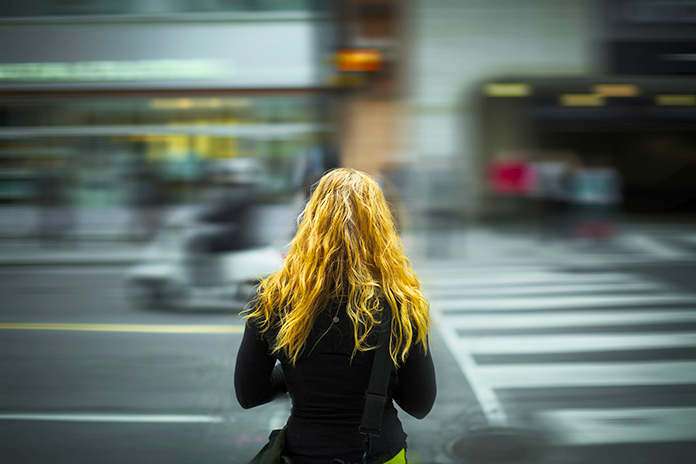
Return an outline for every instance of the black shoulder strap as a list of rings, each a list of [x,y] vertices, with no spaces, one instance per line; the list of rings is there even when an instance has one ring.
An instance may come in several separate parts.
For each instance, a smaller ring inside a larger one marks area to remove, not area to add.
[[[389,350],[391,327],[390,318],[387,311],[384,311],[379,326],[378,346],[375,350],[375,356],[368,387],[365,396],[365,402],[362,420],[359,429],[360,433],[370,436],[379,436],[381,433],[381,423],[385,405],[387,401],[387,391],[390,378],[393,369],[393,365]]]

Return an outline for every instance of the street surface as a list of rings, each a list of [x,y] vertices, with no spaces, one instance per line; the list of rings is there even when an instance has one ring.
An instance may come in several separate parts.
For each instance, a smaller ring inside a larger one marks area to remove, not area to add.
[[[289,401],[279,401],[250,410],[242,410],[234,397],[233,382],[234,363],[242,332],[242,321],[235,311],[147,312],[130,308],[124,295],[123,276],[127,267],[50,267],[0,268],[0,294],[3,300],[0,329],[0,454],[7,463],[211,463],[246,463],[266,441],[270,430],[284,425],[289,413]],[[401,415],[409,435],[413,462],[447,462],[442,440],[446,433],[455,436],[464,418],[472,416],[478,407],[455,363],[435,334],[437,368],[441,390],[433,415],[422,422]]]
[[[542,453],[524,461],[539,463],[693,463],[696,452],[696,250],[690,235],[626,234],[626,240],[591,248],[585,246],[564,250],[550,242],[538,256],[528,255],[515,235],[488,237],[498,252],[485,251],[472,232],[439,237],[434,248],[432,236],[412,241],[415,248],[432,251],[414,260],[432,305],[436,325],[431,336],[440,392],[433,412],[421,422],[401,414],[409,439],[409,463],[462,463],[458,440],[489,425],[532,431],[543,442]],[[234,361],[242,333],[242,322],[236,311],[141,311],[130,307],[124,293],[125,265],[54,265],[0,266],[0,454],[7,463],[244,463],[264,444],[271,428],[282,426],[289,413],[289,401],[280,401],[250,410],[240,409],[233,392]]]
[[[558,256],[555,262],[525,264],[475,263],[465,259],[429,260],[422,270],[429,276],[429,293],[439,330],[484,411],[487,425],[534,430],[549,446],[534,462],[593,463],[692,463],[696,461],[696,271],[692,240],[677,240],[645,236],[589,247],[576,257],[569,253]],[[464,247],[467,240],[454,236],[449,241]],[[514,255],[501,260],[510,263]]]

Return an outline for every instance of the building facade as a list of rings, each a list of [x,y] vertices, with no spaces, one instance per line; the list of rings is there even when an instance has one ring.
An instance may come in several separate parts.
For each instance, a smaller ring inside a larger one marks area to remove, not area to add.
[[[6,204],[23,204],[36,200],[35,181],[42,171],[59,170],[70,174],[65,181],[74,204],[100,206],[128,203],[130,173],[147,164],[162,178],[170,202],[194,202],[207,175],[224,165],[233,170],[236,159],[255,159],[264,188],[270,197],[288,194],[300,187],[310,159],[322,159],[320,164],[337,165],[321,148],[331,124],[327,119],[328,98],[324,88],[323,39],[332,29],[327,8],[310,1],[185,2],[162,0],[139,2],[65,2],[45,0],[2,4],[0,24],[0,41],[5,45],[0,56],[0,200]]]

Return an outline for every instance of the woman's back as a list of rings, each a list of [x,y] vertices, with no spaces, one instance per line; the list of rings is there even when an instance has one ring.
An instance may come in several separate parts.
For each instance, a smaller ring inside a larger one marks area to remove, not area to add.
[[[363,412],[365,397],[374,358],[374,350],[353,353],[354,342],[352,324],[345,312],[345,304],[334,301],[318,317],[307,341],[306,350],[293,365],[286,356],[279,356],[284,375],[285,384],[292,400],[292,410],[287,429],[286,451],[296,464],[326,464],[336,457],[348,462],[358,462],[362,456],[364,436],[358,431]],[[368,462],[380,462],[393,456],[406,447],[406,437],[392,400],[396,400],[403,410],[422,418],[430,409],[434,401],[436,389],[432,358],[418,346],[414,346],[405,363],[391,373],[382,423],[382,434],[372,439]],[[261,335],[250,319],[245,338],[254,339],[255,343],[243,343],[237,363],[237,374],[263,366],[274,340],[275,334],[272,330]],[[247,382],[245,386],[237,385],[238,395],[254,395],[262,386]],[[376,332],[369,337],[376,342]],[[253,354],[254,345],[257,352]]]
[[[286,383],[293,405],[291,417],[288,423],[287,448],[288,454],[298,462],[317,463],[338,457],[351,462],[358,462],[362,455],[364,437],[358,431],[363,412],[366,391],[374,358],[374,351],[353,353],[354,342],[352,326],[342,305],[331,305],[317,320],[308,341],[307,353],[302,355],[293,366],[287,359],[280,358],[284,370]],[[396,380],[396,373],[392,373],[387,395],[389,399],[385,408],[381,436],[371,441],[371,456],[391,457],[406,446],[406,438],[391,399]]]

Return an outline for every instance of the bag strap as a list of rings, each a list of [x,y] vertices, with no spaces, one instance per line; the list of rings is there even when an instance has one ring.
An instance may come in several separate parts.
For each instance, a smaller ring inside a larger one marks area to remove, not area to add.
[[[381,424],[384,408],[387,401],[387,391],[393,365],[389,351],[390,330],[388,330],[384,321],[381,321],[379,328],[378,346],[376,349],[370,378],[367,390],[365,394],[365,402],[362,420],[359,429],[362,434],[376,436],[381,435]]]
[[[363,462],[364,463],[370,450],[371,437],[381,435],[381,426],[384,409],[387,401],[387,391],[391,374],[394,367],[391,358],[389,349],[391,329],[388,319],[383,312],[382,319],[378,327],[379,335],[369,382],[365,397],[365,402],[362,420],[358,431],[365,436]]]

